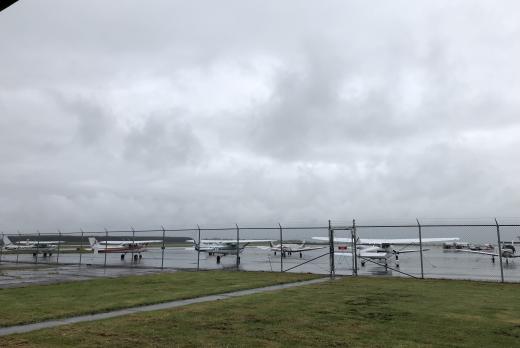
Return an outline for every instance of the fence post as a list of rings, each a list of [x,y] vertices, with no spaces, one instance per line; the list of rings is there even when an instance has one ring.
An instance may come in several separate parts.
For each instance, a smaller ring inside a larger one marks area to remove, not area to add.
[[[37,240],[36,255],[35,264],[38,264],[38,256],[40,241],[40,233],[38,229],[37,231],[38,235]]]
[[[420,253],[420,257],[421,275],[421,279],[424,279],[423,259],[423,255],[422,238],[422,227],[417,217],[416,219],[418,227],[419,241]]]
[[[84,232],[83,229],[80,228],[81,234],[80,244],[79,257],[79,266],[81,266],[82,262],[83,245]]]
[[[165,230],[164,226],[161,225],[162,233],[162,245],[161,250],[162,248],[161,265],[161,270],[165,269],[164,268],[164,262],[165,244]]]
[[[358,263],[357,244],[357,238],[358,240],[357,233],[357,232],[355,220],[354,218],[352,224],[353,245],[354,265],[353,264],[354,269],[354,275],[357,276],[358,274]]]
[[[500,233],[500,227],[498,222],[496,218],[495,217],[495,221],[497,233],[498,246],[499,254],[500,265],[501,277],[501,281],[503,284],[504,280],[503,267],[502,253],[502,249]]]
[[[108,231],[105,227],[105,244],[104,261],[104,266],[102,267],[106,268],[107,260],[107,254],[108,238]]]
[[[5,246],[6,245],[3,245],[0,249],[0,263],[1,265],[2,257],[3,250]],[[3,244],[3,240],[4,234],[2,231],[2,242]]]
[[[239,235],[239,228],[237,223],[236,225],[236,231],[237,235],[236,240],[237,240],[236,251],[237,255],[236,256],[236,268],[237,272],[239,270],[240,258],[240,248],[239,244],[240,240]]]
[[[283,233],[281,224],[279,223],[280,241],[280,272],[283,272]]]
[[[60,229],[58,229],[58,233],[59,239],[58,237],[58,242],[57,257],[56,264],[59,264],[59,259],[60,253],[61,247],[60,249],[61,241],[61,233]]]
[[[133,268],[134,264],[134,260],[136,264],[137,263],[137,259],[134,256],[134,250],[136,249],[135,238],[135,230],[132,225],[131,228],[132,232],[132,236],[131,259],[131,265]]]
[[[16,264],[18,264],[19,260],[19,248],[16,248]],[[21,234],[19,230],[17,230],[17,231],[19,238],[19,243],[21,240]]]
[[[198,247],[196,248],[197,250],[197,271],[199,271],[200,267],[200,258],[201,234],[201,230],[199,225],[197,223],[198,235]]]
[[[334,231],[331,226],[331,222],[329,219],[328,223],[329,237],[329,252],[330,272],[330,277],[332,280],[335,276],[334,252]]]

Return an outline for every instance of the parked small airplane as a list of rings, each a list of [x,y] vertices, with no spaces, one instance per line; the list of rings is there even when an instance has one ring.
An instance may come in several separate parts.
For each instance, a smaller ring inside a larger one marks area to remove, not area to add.
[[[146,251],[146,247],[150,244],[155,243],[162,243],[162,240],[147,240],[125,241],[103,241],[99,242],[96,238],[92,237],[88,237],[90,246],[94,253],[121,253],[121,260],[124,260],[125,255],[128,253],[134,254],[134,259],[136,260],[142,258],[142,252]]]
[[[9,236],[4,236],[3,239],[4,249],[10,251],[14,250],[32,252],[33,256],[37,256],[38,253],[42,253],[45,258],[47,255],[52,256],[53,250],[54,252],[59,244],[64,242],[58,241],[36,241],[26,240],[13,243],[8,237]]]
[[[299,253],[299,257],[302,258],[303,256],[303,252],[308,251],[322,249],[328,246],[323,246],[305,247],[306,244],[303,240],[301,244],[288,243],[278,244],[274,244],[273,242],[269,242],[270,246],[268,247],[260,247],[263,249],[268,248],[276,254],[281,251],[282,257],[290,256],[294,253]]]
[[[361,260],[361,266],[364,266],[367,260],[375,260],[384,261],[385,268],[388,267],[388,262],[390,258],[394,257],[396,267],[399,268],[399,254],[415,252],[420,252],[420,249],[408,250],[401,249],[397,250],[392,247],[398,245],[408,246],[409,245],[419,245],[421,241],[417,238],[405,239],[363,239],[357,238],[357,255]],[[454,241],[458,241],[460,238],[422,238],[422,244],[427,244]],[[334,238],[334,242],[345,243],[350,243],[352,238]],[[340,256],[352,256],[352,252],[336,252],[335,255]],[[323,241],[329,241],[329,237],[313,237],[313,239]],[[423,249],[421,251],[426,251],[430,249]]]
[[[271,242],[274,240],[260,240],[256,239],[248,240],[239,240],[239,244],[237,249],[237,240],[202,240],[198,244],[194,239],[190,239],[186,242],[193,242],[195,251],[204,252],[211,256],[216,255],[216,263],[220,265],[221,257],[228,255],[237,255],[237,252],[242,253],[244,249],[248,244],[253,243],[260,243]],[[238,262],[240,262],[240,257],[238,257]]]
[[[520,257],[520,255],[516,255],[516,249],[514,245],[514,241],[512,241],[511,244],[502,244],[501,251],[502,257],[506,259],[506,264],[509,263],[509,259],[512,259]],[[499,253],[495,252],[489,252],[478,250],[474,250],[460,249],[459,252],[464,252],[478,254],[488,255],[492,257],[492,259],[491,259],[494,264],[495,261],[495,257],[499,257],[500,255]]]

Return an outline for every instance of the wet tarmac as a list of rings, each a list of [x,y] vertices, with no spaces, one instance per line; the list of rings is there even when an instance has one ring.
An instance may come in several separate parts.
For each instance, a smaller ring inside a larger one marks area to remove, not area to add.
[[[0,288],[6,288],[21,287],[29,285],[59,283],[63,282],[87,280],[99,278],[112,277],[112,278],[124,276],[149,274],[160,272],[160,269],[146,268],[115,268],[109,267],[105,268],[71,265],[31,265],[18,263],[17,268],[3,262],[0,266]]]
[[[68,253],[44,258],[40,255],[37,260],[38,264],[30,264],[37,261],[29,254],[3,254],[0,265],[0,287],[17,286],[28,284],[90,279],[98,277],[109,277],[156,272],[161,270],[190,269],[197,269],[197,252],[192,249],[181,247],[165,248],[164,257],[161,248],[151,248],[143,254],[143,258],[134,262],[131,254],[126,255],[125,259],[121,261],[120,254],[88,254]],[[463,279],[500,281],[500,263],[498,257],[493,264],[490,256],[443,250],[441,247],[430,247],[429,251],[424,251],[423,266],[425,278]],[[389,268],[368,262],[362,267],[358,260],[358,275],[384,276],[421,277],[420,254],[416,253],[400,254],[398,269],[393,260],[389,263]],[[302,259],[297,253],[282,259],[284,271],[323,274],[329,274],[329,263],[328,248],[305,252]],[[239,269],[247,271],[281,271],[281,257],[268,251],[253,247],[247,247],[241,256]],[[217,264],[215,256],[211,256],[200,252],[199,269],[236,269],[236,255],[228,255],[222,258],[221,264]],[[508,262],[504,259],[503,268],[504,280],[508,282],[520,282],[520,264],[518,260]],[[336,275],[352,275],[352,257],[340,256],[336,255],[335,259]]]

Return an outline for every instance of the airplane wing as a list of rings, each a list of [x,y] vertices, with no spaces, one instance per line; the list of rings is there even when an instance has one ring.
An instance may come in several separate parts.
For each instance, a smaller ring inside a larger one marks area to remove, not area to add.
[[[130,241],[120,240],[122,241],[98,241],[98,244],[103,245],[122,245],[130,243],[133,243]]]
[[[419,252],[422,250],[418,249],[412,250],[413,249],[409,249],[407,250],[396,250],[396,252],[400,254],[404,253],[408,253]],[[426,251],[430,250],[431,249],[423,248],[422,251]]]
[[[479,254],[487,255],[492,256],[498,257],[500,255],[497,253],[493,253],[482,251],[471,250],[465,249],[457,249],[458,252],[463,252]]]
[[[237,241],[236,239],[222,240],[210,240],[204,239],[200,241],[203,243],[219,243],[223,244],[236,243]],[[239,243],[244,243],[267,242],[272,242],[276,240],[270,239],[270,240],[250,239],[239,239]]]
[[[404,245],[419,244],[420,242],[419,238],[412,238],[408,239],[359,239],[357,244],[374,245],[386,244],[397,245]],[[460,238],[453,237],[451,238],[422,238],[422,243],[434,243],[454,241],[458,241]],[[335,237],[334,242],[349,243],[353,240],[350,238],[341,238]],[[329,241],[329,237],[312,237],[312,239],[323,241]]]
[[[314,247],[307,247],[291,249],[292,252],[299,252],[315,250],[326,248],[328,246],[318,246]],[[281,248],[277,248],[278,250]]]
[[[399,239],[366,239],[360,238],[357,244],[377,245],[381,244],[402,245],[408,245],[419,244],[420,242],[419,238]],[[437,243],[444,242],[457,241],[460,239],[456,237],[452,237],[448,238],[422,238],[422,244],[429,243]]]
[[[132,241],[126,240],[124,241],[100,241],[99,244],[102,245],[119,245],[123,246],[134,245],[141,245],[155,243],[162,243],[162,240],[138,240]]]
[[[40,244],[62,244],[66,242],[62,241],[33,241],[25,240],[27,241],[23,241],[23,243],[18,244],[21,245],[28,245],[35,244],[33,245]]]
[[[132,243],[141,245],[144,244],[161,243],[164,241],[160,240],[139,240],[137,241],[136,239],[136,241]]]

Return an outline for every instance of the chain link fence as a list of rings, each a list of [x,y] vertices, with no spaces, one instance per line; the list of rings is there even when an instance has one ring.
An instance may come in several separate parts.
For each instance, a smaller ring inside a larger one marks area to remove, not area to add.
[[[327,222],[320,226],[287,226],[280,224],[259,227],[243,226],[218,227],[196,226],[192,228],[176,229],[165,228],[91,231],[83,230],[71,232],[59,231],[52,233],[37,232],[32,234],[16,233],[2,233],[2,247],[0,251],[0,265],[77,265],[83,267],[121,267],[194,270],[225,269],[246,271],[301,272],[334,275],[399,276],[417,278],[436,278],[465,279],[520,282],[520,269],[515,262],[520,233],[520,224],[500,222],[496,220],[485,223],[461,224],[414,221],[409,224],[361,224],[353,220],[349,223]]]

